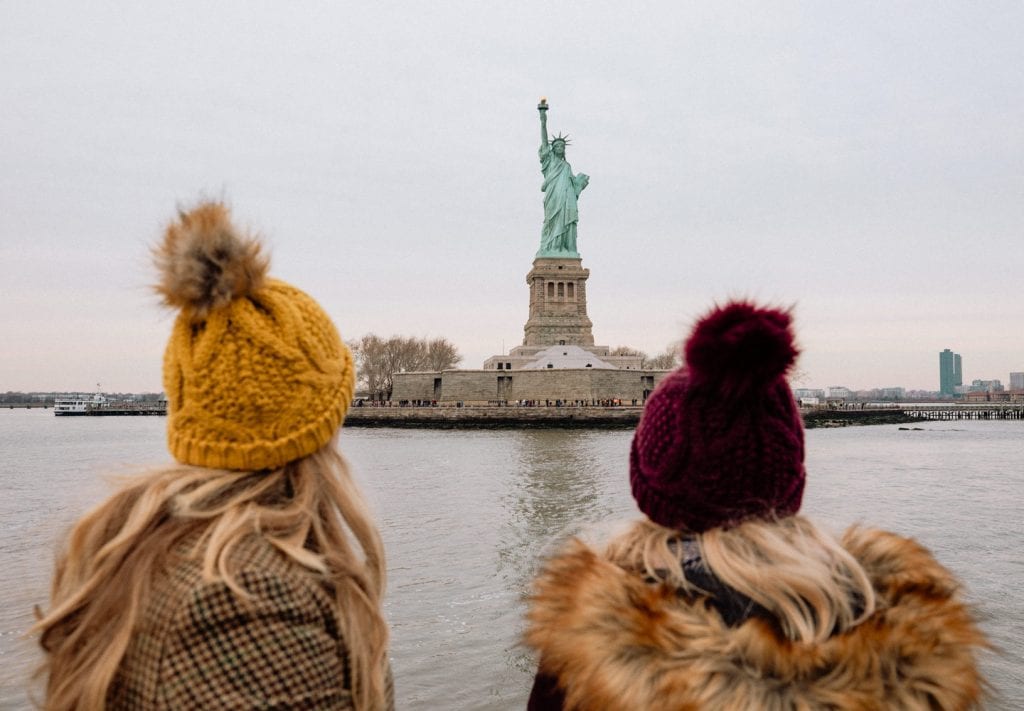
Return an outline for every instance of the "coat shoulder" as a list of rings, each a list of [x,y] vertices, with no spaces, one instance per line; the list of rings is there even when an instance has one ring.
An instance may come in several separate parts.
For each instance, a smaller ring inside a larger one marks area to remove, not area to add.
[[[879,590],[887,598],[898,598],[903,590],[932,591],[937,597],[953,597],[959,594],[961,585],[957,578],[934,557],[928,549],[914,539],[886,531],[858,526],[853,526],[846,531],[841,540],[842,546],[854,556]]]
[[[160,667],[162,705],[168,708],[344,708],[350,707],[347,654],[329,599],[320,588],[299,576],[251,568],[240,571],[237,581],[244,595],[222,582],[204,583],[190,592],[171,626]]]
[[[155,576],[144,611],[119,670],[110,702],[119,707],[136,708],[230,708],[271,707],[348,708],[351,702],[347,682],[347,651],[338,629],[331,592],[315,578],[262,539],[254,537],[242,540],[229,557],[237,586],[203,578],[199,556],[190,553],[195,541],[186,541],[173,552],[166,564]]]
[[[724,655],[725,624],[702,605],[680,605],[677,592],[665,585],[652,585],[609,561],[578,540],[573,540],[558,554],[547,561],[535,582],[527,615],[526,644],[540,653],[544,672],[558,679],[568,709],[611,709],[696,708],[690,689],[697,669]]]

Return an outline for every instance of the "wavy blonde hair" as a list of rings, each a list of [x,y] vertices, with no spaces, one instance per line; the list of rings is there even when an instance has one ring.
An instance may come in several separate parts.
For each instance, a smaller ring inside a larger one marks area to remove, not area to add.
[[[34,626],[46,655],[39,673],[46,677],[46,710],[101,709],[143,611],[154,573],[167,559],[169,552],[191,535],[200,536],[195,555],[200,555],[204,581],[222,581],[243,599],[249,596],[235,578],[240,564],[231,554],[247,536],[258,535],[334,590],[339,629],[348,646],[353,698],[358,710],[385,707],[388,630],[380,607],[385,584],[385,563],[381,538],[346,464],[333,442],[317,452],[271,472],[237,472],[180,466],[155,472],[127,485],[76,524],[58,561],[52,588],[50,610]]]
[[[607,544],[606,555],[620,566],[639,571],[687,591],[702,592],[684,576],[678,548],[681,541],[687,538],[694,540],[707,567],[721,582],[757,603],[774,615],[787,639],[800,642],[819,642],[859,624],[874,612],[876,604],[875,591],[862,566],[836,539],[802,516],[796,515],[777,520],[751,520],[730,528],[717,528],[698,534],[688,534],[666,528],[645,519],[637,522]]]

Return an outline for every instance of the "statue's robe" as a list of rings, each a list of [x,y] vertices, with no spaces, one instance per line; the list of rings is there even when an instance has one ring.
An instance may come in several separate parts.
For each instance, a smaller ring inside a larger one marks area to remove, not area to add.
[[[568,256],[578,257],[576,246],[578,214],[577,198],[586,185],[586,180],[581,176],[574,176],[570,164],[563,158],[556,155],[548,143],[540,145],[539,154],[544,180],[541,189],[544,193],[544,221],[540,250],[538,254],[564,253]]]

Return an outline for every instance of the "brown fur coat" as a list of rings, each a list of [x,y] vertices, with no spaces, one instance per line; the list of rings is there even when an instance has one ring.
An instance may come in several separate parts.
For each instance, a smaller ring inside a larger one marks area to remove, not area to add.
[[[535,584],[528,616],[527,643],[541,654],[541,672],[557,679],[566,708],[580,711],[629,709],[715,710],[795,710],[970,709],[980,706],[983,684],[974,653],[987,642],[959,597],[957,580],[918,543],[891,534],[854,528],[843,537],[843,545],[860,561],[878,591],[878,609],[867,621],[818,645],[781,640],[771,624],[755,616],[732,628],[724,624],[718,614],[701,599],[690,605],[671,586],[651,584],[605,559],[577,540],[547,563]]]

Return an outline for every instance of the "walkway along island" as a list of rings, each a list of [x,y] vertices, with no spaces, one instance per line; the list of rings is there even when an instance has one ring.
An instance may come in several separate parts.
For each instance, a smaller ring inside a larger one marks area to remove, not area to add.
[[[630,403],[588,404],[544,402],[527,404],[419,405],[393,403],[353,405],[346,418],[346,426],[457,429],[522,428],[633,428],[639,421],[643,406]],[[1024,420],[1024,403],[994,406],[962,405],[908,404],[858,409],[805,408],[801,412],[807,429],[853,426],[915,424],[919,426],[929,421],[982,420]]]

